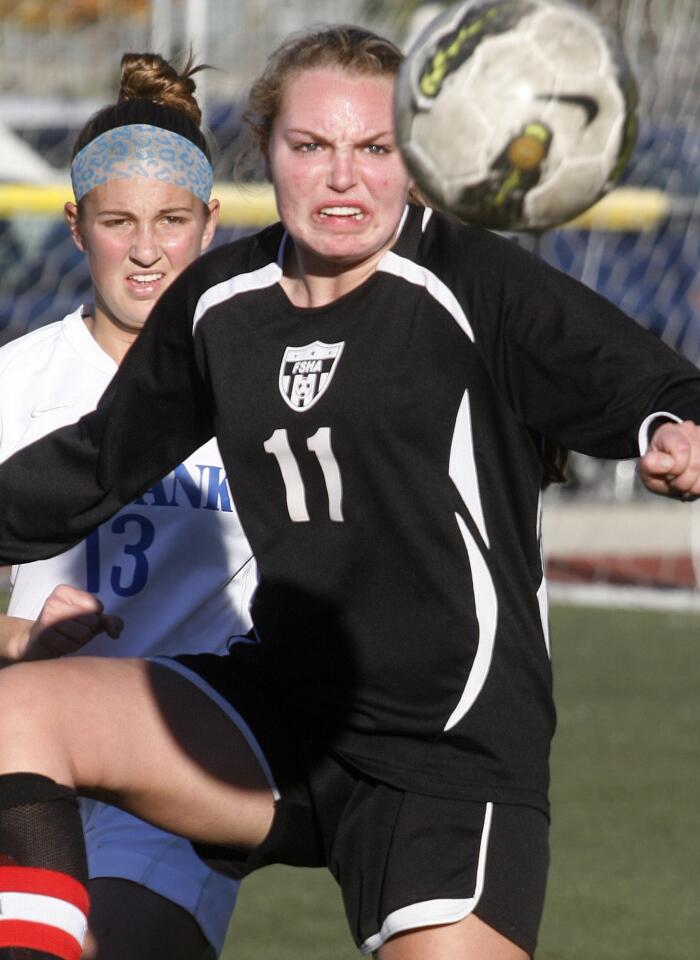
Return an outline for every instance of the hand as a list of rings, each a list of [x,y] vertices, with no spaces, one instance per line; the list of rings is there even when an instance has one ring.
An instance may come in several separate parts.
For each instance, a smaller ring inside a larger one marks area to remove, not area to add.
[[[54,658],[77,650],[100,633],[105,632],[114,639],[118,638],[123,627],[121,618],[104,613],[102,604],[94,595],[66,584],[56,586],[47,598],[37,619],[30,628],[25,649],[21,653],[21,660],[37,660]]]
[[[694,500],[700,496],[700,427],[690,420],[682,423],[664,423],[653,433],[647,453],[639,460],[638,471],[641,480],[648,489],[655,493],[683,500]]]

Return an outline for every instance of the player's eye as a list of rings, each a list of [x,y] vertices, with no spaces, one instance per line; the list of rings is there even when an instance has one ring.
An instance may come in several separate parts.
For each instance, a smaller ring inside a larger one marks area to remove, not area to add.
[[[366,148],[368,153],[375,155],[381,155],[389,153],[390,151],[389,147],[385,145],[381,144],[369,144]]]
[[[299,143],[295,145],[294,149],[300,152],[306,152],[310,153],[315,152],[321,149],[321,145],[316,142],[311,141],[309,142],[305,142]]]

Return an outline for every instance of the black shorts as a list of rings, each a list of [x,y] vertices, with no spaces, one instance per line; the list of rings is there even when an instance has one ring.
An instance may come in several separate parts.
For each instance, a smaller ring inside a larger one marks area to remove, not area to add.
[[[404,930],[456,921],[472,913],[532,955],[535,949],[543,905],[548,865],[548,820],[544,813],[532,807],[440,798],[413,793],[370,778],[331,752],[322,752],[314,731],[306,730],[296,717],[280,716],[273,693],[266,697],[257,677],[247,677],[244,662],[232,675],[215,655],[179,656],[175,662],[158,659],[176,669],[218,702],[245,735],[267,774],[276,799],[275,817],[266,841],[248,854],[221,847],[196,847],[206,861],[242,875],[272,863],[329,868],[341,887],[347,918],[356,944],[363,953],[371,953],[390,937]]]

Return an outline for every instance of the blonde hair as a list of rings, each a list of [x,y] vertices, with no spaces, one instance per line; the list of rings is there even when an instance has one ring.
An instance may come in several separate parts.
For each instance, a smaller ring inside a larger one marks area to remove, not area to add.
[[[325,67],[338,67],[350,73],[372,76],[393,78],[397,76],[404,57],[400,49],[390,41],[368,30],[350,25],[336,25],[299,35],[293,35],[281,44],[268,60],[265,70],[251,86],[248,98],[248,106],[242,117],[248,132],[236,161],[236,175],[243,180],[258,172],[259,162],[266,155],[273,123],[280,109],[283,96],[290,79],[302,71]],[[424,207],[426,201],[414,184],[408,193],[410,201]]]
[[[336,25],[305,34],[290,37],[272,54],[263,73],[253,83],[250,89],[247,109],[243,117],[258,150],[263,156],[267,150],[272,126],[277,115],[289,80],[300,72],[321,67],[338,67],[352,73],[376,76],[396,77],[403,58],[401,51],[392,43],[368,30],[348,25]]]

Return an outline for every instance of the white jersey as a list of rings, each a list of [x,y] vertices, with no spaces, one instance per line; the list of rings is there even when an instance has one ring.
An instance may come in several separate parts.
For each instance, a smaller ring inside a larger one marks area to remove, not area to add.
[[[68,583],[99,596],[107,612],[122,616],[125,626],[118,641],[101,634],[80,650],[80,654],[126,656],[225,651],[228,638],[250,629],[249,600],[257,579],[249,545],[241,527],[216,442],[212,439],[78,545],[56,557],[13,567],[9,613],[34,620],[48,595],[58,583]],[[62,320],[19,338],[0,349],[0,462],[21,447],[93,409],[118,367],[97,344],[82,319],[83,307]]]

